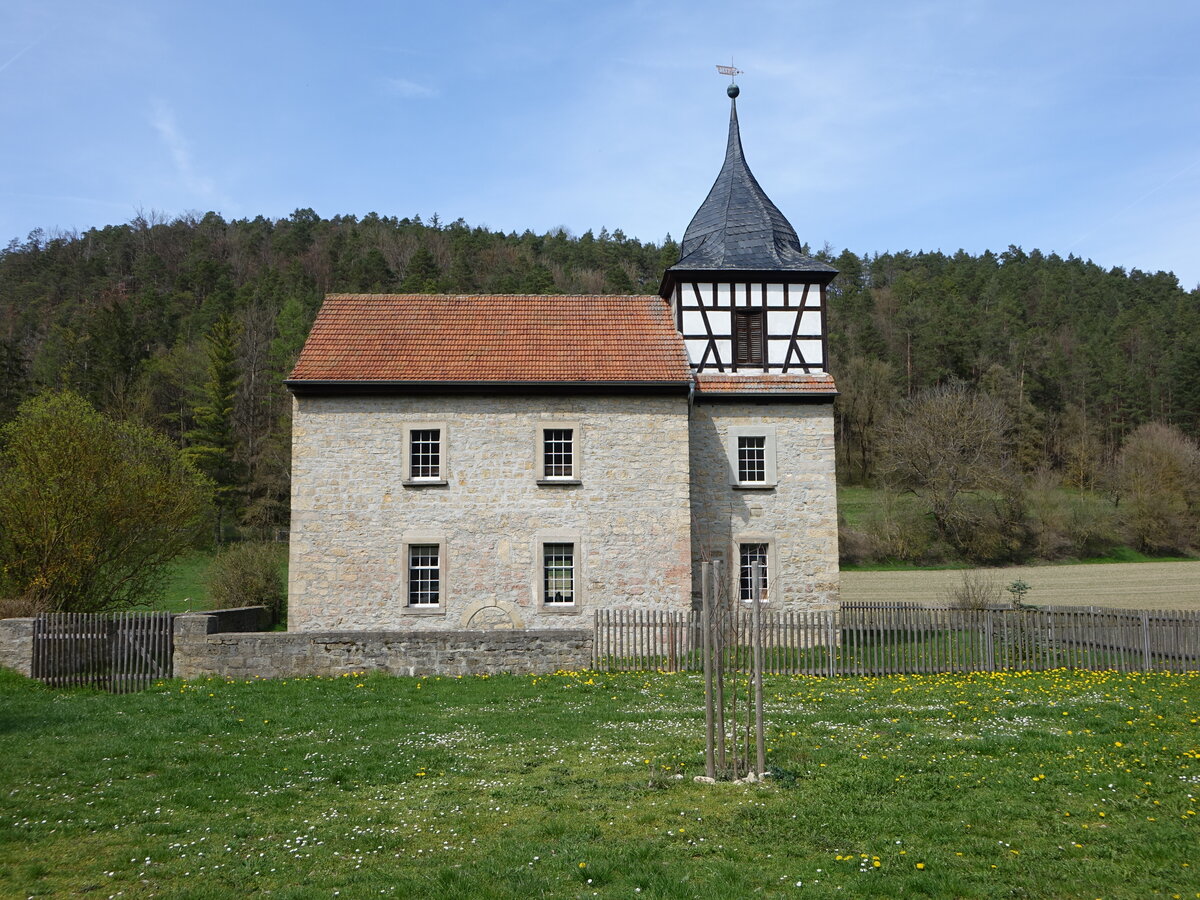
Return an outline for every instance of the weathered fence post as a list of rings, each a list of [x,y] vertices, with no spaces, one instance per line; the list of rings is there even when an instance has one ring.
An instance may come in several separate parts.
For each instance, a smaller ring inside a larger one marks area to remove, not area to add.
[[[1142,645],[1143,669],[1149,672],[1153,666],[1151,647],[1151,643],[1149,625],[1149,615],[1147,611],[1143,610],[1140,614]]]
[[[706,776],[714,779],[716,774],[714,752],[714,714],[712,640],[711,629],[712,625],[713,589],[713,564],[705,561],[702,566],[702,593],[703,663],[705,688]]]
[[[752,566],[752,579],[753,583],[752,598],[753,658],[754,693],[757,773],[760,777],[765,771],[765,739],[763,717],[763,650],[761,608],[765,571],[761,561],[755,561]]]

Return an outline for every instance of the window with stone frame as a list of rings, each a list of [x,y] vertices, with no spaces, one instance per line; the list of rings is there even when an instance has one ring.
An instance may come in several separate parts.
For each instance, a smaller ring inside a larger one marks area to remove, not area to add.
[[[737,451],[738,481],[744,484],[763,483],[767,482],[767,436],[761,435],[737,435]]]
[[[756,563],[761,564],[762,579],[760,584],[761,592],[761,602],[767,602],[768,594],[768,548],[768,544],[764,542],[739,543],[739,569],[738,592],[739,599],[744,602],[751,602],[754,598],[754,567]]]
[[[777,426],[773,424],[764,423],[755,425],[736,425],[729,428],[725,444],[728,461],[730,482],[735,489],[764,490],[774,489],[778,483],[776,441]]]
[[[543,544],[543,602],[548,606],[562,606],[575,604],[575,544],[559,542],[552,543],[548,542]]]
[[[437,480],[442,478],[442,444],[440,428],[412,428],[409,432],[409,467],[408,478],[414,481],[427,480]]]
[[[570,428],[561,428],[556,427],[542,429],[542,458],[543,466],[542,477],[547,478],[575,478],[575,453],[574,430]]]
[[[439,605],[441,601],[441,561],[440,546],[436,544],[409,544],[408,549],[408,606],[428,608]]]

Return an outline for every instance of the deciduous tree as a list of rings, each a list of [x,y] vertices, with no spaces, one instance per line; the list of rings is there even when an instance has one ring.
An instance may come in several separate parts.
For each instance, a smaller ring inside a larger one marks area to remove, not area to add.
[[[166,564],[192,545],[207,516],[212,487],[163,436],[143,426],[109,419],[73,393],[42,394],[23,403],[15,419],[0,430],[0,590],[5,596],[25,598],[33,608],[63,611],[102,611],[154,601],[162,592]]]

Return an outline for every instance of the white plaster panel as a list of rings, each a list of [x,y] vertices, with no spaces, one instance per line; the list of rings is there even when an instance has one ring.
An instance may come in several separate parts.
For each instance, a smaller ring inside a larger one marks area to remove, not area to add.
[[[781,284],[769,284],[766,286],[767,302],[768,305],[784,305],[785,301],[784,286]]]
[[[716,287],[716,305],[719,307],[729,307],[731,303],[730,285],[726,284],[718,284]]]
[[[708,312],[708,318],[714,334],[722,334],[727,335],[731,334],[731,321],[732,313],[727,310],[713,310]]]
[[[821,334],[821,312],[805,310],[801,315],[801,321],[800,334]]]
[[[806,363],[809,365],[823,366],[824,362],[822,354],[822,345],[820,341],[814,340],[808,341],[798,341],[797,343]]]
[[[798,313],[798,312],[767,312],[767,329],[768,335],[775,336],[790,336]]]
[[[689,362],[697,366],[703,357],[704,352],[708,344],[707,340],[694,339],[684,341],[689,358]]]
[[[683,330],[685,334],[706,333],[706,328],[703,315],[698,311],[685,310],[683,314]]]

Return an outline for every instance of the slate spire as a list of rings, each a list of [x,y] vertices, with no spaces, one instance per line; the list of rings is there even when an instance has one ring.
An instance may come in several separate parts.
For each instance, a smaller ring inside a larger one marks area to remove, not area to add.
[[[736,106],[736,91],[731,87],[731,113],[727,146],[724,163],[707,197],[694,216],[683,237],[680,260],[667,271],[677,273],[696,270],[796,271],[835,274],[836,270],[824,263],[805,254],[795,230],[762,189],[747,165],[742,146]]]

